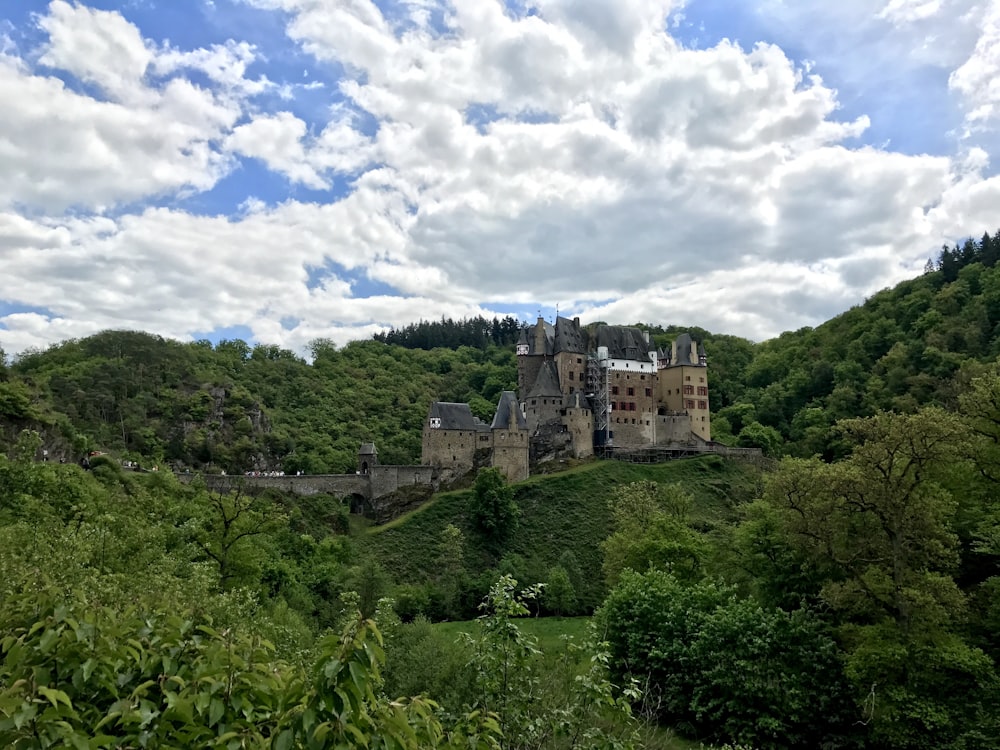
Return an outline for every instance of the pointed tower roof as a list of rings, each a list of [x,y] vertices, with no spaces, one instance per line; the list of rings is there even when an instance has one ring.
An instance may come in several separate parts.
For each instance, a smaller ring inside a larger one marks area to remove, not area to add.
[[[527,396],[528,398],[551,397],[560,397],[562,394],[558,382],[558,376],[554,362],[550,361],[545,361],[539,371],[534,383]]]
[[[501,395],[493,421],[491,425],[491,429],[507,429],[511,423],[512,417],[517,429],[527,429],[527,422],[519,407],[515,393],[512,391],[503,391]]]

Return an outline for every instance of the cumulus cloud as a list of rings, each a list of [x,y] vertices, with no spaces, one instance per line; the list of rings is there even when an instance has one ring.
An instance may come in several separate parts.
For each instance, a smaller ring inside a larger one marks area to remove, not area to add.
[[[972,53],[966,61],[952,73],[949,79],[949,86],[961,93],[967,109],[967,121],[974,126],[986,126],[995,128],[1000,120],[1000,0],[993,0],[981,19],[981,33]]]
[[[941,242],[995,225],[1000,186],[982,149],[964,148],[960,155],[908,155],[864,142],[873,123],[866,114],[845,115],[820,63],[810,67],[767,40],[747,46],[728,40],[694,50],[671,36],[683,3],[666,0],[392,2],[383,10],[372,1],[247,0],[285,22],[288,39],[320,69],[338,73],[321,114],[300,107],[291,84],[272,83],[264,52],[239,39],[187,51],[140,30],[120,15],[55,0],[39,23],[48,35],[35,63],[11,53],[0,58],[0,96],[20,104],[0,122],[0,168],[11,177],[0,186],[0,299],[30,309],[0,318],[0,340],[7,351],[124,325],[177,336],[246,325],[258,339],[300,349],[318,335],[343,340],[428,317],[488,314],[491,308],[554,306],[587,319],[683,323],[760,338],[828,318],[873,292],[915,273]],[[952,91],[989,102],[992,47],[967,30],[986,6],[973,0],[891,0],[881,6],[846,0],[821,10],[847,24],[851,14],[913,40],[946,17],[962,28],[941,33],[965,40],[965,53],[953,57]],[[182,200],[186,193],[206,196],[241,160],[262,164],[287,191],[304,188],[338,193],[324,202],[274,198],[274,185],[249,185],[226,209],[196,213]],[[789,24],[805,5],[796,3],[775,13]],[[145,205],[145,198],[167,195],[176,201],[168,206]],[[267,91],[286,97],[277,109],[264,106]]]

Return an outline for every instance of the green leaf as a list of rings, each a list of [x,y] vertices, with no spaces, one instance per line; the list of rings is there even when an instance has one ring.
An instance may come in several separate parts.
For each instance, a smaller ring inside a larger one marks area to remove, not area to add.
[[[224,703],[219,698],[213,698],[211,701],[209,711],[209,726],[215,726],[222,717],[225,711]]]
[[[38,692],[50,702],[54,707],[58,707],[59,702],[63,702],[68,708],[72,709],[72,704],[67,694],[61,690],[48,688],[47,686],[38,686]]]
[[[294,732],[290,729],[286,729],[276,737],[272,745],[273,750],[289,750],[292,746],[294,738]]]

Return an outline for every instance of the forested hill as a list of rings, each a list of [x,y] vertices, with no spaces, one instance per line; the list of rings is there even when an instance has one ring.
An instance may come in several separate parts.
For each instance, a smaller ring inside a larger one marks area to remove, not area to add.
[[[753,346],[752,360],[739,377],[741,392],[731,394],[731,404],[712,404],[718,408],[713,417],[713,436],[724,440],[728,434],[740,436],[743,443],[804,456],[818,453],[830,458],[841,452],[830,428],[838,419],[871,415],[879,411],[912,412],[925,403],[954,408],[957,382],[969,379],[981,365],[996,360],[1000,352],[1000,231],[950,249],[945,247],[936,262],[929,262],[925,274],[886,290],[816,328],[805,328]]]
[[[231,471],[273,468],[314,473],[352,471],[359,442],[375,440],[384,463],[414,463],[419,460],[421,426],[432,400],[467,401],[479,417],[490,420],[500,390],[516,388],[516,318],[423,322],[339,348],[324,340],[313,342],[311,363],[287,350],[237,341],[182,343],[139,332],[111,331],[26,354],[6,366],[0,355],[0,441],[8,445],[25,426],[41,430],[53,455],[74,459],[86,450],[108,450],[134,460]],[[763,448],[772,453],[839,455],[832,426],[836,420],[890,410],[909,412],[926,403],[953,405],[955,380],[1000,354],[1000,232],[944,251],[922,276],[885,291],[814,329],[802,329],[759,344],[706,330],[644,325],[658,346],[666,346],[685,329],[706,346],[709,358],[714,438]]]
[[[0,434],[9,445],[23,427],[41,429],[52,456],[74,460],[86,450],[110,451],[145,463],[162,462],[234,472],[255,468],[314,473],[354,471],[359,443],[374,440],[384,463],[418,463],[422,424],[432,400],[467,401],[482,418],[491,418],[500,391],[517,386],[513,348],[413,350],[372,341],[354,342],[340,349],[320,340],[313,345],[313,363],[274,346],[252,346],[240,341],[182,343],[139,332],[110,331],[22,356],[0,375]]]

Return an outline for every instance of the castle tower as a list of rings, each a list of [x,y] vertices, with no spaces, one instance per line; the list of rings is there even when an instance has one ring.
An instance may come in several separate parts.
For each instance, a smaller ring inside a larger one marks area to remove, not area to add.
[[[529,436],[527,422],[520,409],[516,395],[511,391],[503,391],[498,403],[494,419],[490,427],[492,447],[491,466],[498,468],[510,482],[526,480],[529,474]]]
[[[659,362],[657,389],[659,402],[671,412],[686,412],[691,417],[691,432],[706,441],[711,441],[709,395],[707,377],[707,356],[703,347],[699,347],[687,332],[675,338],[668,360]]]
[[[363,443],[359,449],[358,460],[359,473],[363,475],[370,474],[373,468],[378,465],[378,454],[374,443]]]

